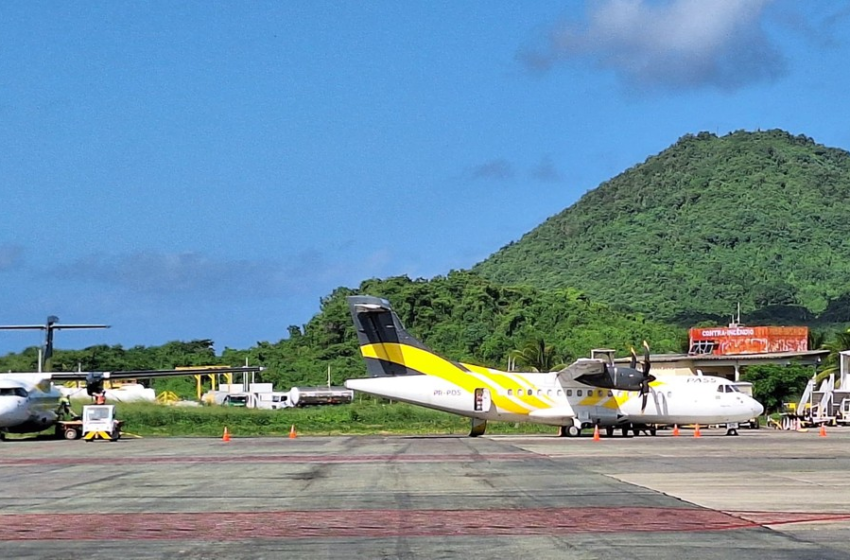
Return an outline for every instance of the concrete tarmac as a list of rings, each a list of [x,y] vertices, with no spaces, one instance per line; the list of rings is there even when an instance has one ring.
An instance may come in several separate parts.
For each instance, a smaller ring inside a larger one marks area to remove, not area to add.
[[[740,437],[725,437],[722,430],[703,430],[701,439],[684,430],[679,438],[664,430],[656,437],[578,439],[549,436],[423,437],[320,437],[204,439],[123,439],[118,442],[23,440],[0,443],[0,557],[21,559],[252,558],[365,558],[704,559],[850,559],[850,429],[834,428],[823,438],[815,432],[741,431]]]

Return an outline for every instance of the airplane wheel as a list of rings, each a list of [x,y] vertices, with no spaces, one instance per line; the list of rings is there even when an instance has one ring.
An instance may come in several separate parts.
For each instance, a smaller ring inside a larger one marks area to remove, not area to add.
[[[640,432],[640,429],[637,427],[632,427],[633,436],[635,437],[639,436]]]
[[[612,426],[608,426],[605,428],[606,432],[606,437],[612,437],[614,436],[615,428]]]
[[[581,431],[579,428],[574,425],[573,426],[569,426],[567,430],[567,433],[569,437],[577,437],[580,435]]]
[[[649,432],[652,437],[653,435],[653,437],[657,435],[657,427],[653,426],[649,428]]]
[[[625,426],[621,428],[621,437],[628,437],[629,431],[629,427],[627,426]]]

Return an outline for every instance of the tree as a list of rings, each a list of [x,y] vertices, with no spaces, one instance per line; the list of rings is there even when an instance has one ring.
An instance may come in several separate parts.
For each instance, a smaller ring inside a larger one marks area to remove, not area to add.
[[[844,331],[835,333],[829,341],[822,345],[822,349],[828,349],[830,352],[824,361],[823,365],[817,377],[817,382],[832,375],[840,372],[840,354],[845,351],[850,350],[850,328]]]
[[[744,373],[743,380],[753,383],[753,397],[764,405],[766,413],[781,410],[783,402],[792,401],[801,395],[808,381],[812,376],[813,372],[812,368],[804,366],[757,365],[759,366],[748,366]]]
[[[511,353],[514,362],[518,365],[530,368],[534,372],[547,372],[557,370],[563,368],[565,364],[557,363],[554,348],[546,345],[545,341],[542,337],[534,340],[530,340],[520,349],[516,350]]]

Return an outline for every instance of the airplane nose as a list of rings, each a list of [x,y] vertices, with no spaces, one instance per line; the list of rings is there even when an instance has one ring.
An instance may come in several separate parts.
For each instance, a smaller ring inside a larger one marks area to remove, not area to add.
[[[19,421],[18,417],[20,416],[18,409],[18,403],[13,399],[0,399],[0,427],[9,427],[17,424]]]
[[[757,401],[753,399],[751,399],[751,408],[753,412],[753,416],[755,417],[759,416],[764,412],[764,408],[762,404]]]

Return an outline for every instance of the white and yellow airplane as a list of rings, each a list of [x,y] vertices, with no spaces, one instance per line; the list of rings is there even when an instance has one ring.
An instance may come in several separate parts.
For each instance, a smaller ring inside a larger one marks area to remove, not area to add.
[[[63,393],[53,382],[85,381],[87,390],[90,395],[103,391],[103,383],[109,380],[142,379],[171,376],[200,375],[228,373],[248,373],[262,371],[264,367],[237,367],[227,368],[218,367],[204,369],[144,370],[104,372],[46,372],[24,373],[0,373],[0,441],[8,433],[31,433],[43,431],[55,425],[59,419],[59,400]]]
[[[584,428],[599,426],[610,436],[619,428],[625,437],[630,430],[636,435],[644,429],[654,434],[656,425],[693,424],[726,424],[733,436],[737,425],[763,413],[762,405],[737,389],[733,383],[723,378],[708,376],[673,376],[658,378],[651,375],[648,347],[640,370],[633,351],[631,367],[614,366],[612,357],[580,359],[560,371],[548,373],[507,372],[448,360],[436,354],[407,332],[388,301],[373,296],[351,296],[348,300],[369,378],[346,380],[345,387],[384,398],[406,402],[471,418],[471,437],[485,433],[487,421],[529,422],[559,426],[561,436],[578,436]]]

